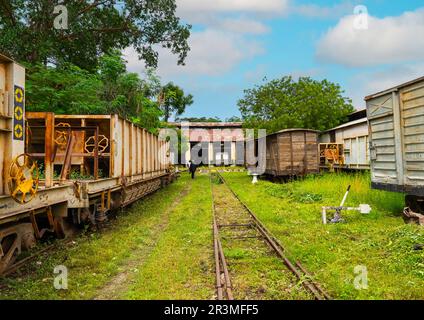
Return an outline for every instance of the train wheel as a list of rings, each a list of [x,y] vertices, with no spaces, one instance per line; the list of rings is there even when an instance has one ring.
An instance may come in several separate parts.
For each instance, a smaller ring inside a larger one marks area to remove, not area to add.
[[[0,275],[11,266],[12,266],[23,249],[28,249],[34,246],[36,242],[33,230],[31,224],[27,223],[17,225],[13,226],[0,230]]]

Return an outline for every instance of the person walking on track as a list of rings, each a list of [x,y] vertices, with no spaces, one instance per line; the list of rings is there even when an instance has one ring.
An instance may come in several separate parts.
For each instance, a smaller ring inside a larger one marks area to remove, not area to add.
[[[195,164],[190,160],[189,162],[188,169],[189,167],[189,171],[191,174],[192,179],[196,178],[195,177],[195,173],[197,169],[197,165]]]

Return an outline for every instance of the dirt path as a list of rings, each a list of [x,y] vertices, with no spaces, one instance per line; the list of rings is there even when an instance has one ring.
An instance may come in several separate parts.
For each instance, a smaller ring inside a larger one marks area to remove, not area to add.
[[[162,214],[163,218],[161,223],[155,226],[154,230],[152,230],[152,236],[149,242],[134,254],[133,257],[126,261],[125,265],[122,266],[122,271],[111,279],[104,287],[100,288],[94,299],[97,300],[116,300],[121,298],[122,294],[126,292],[128,288],[132,283],[134,276],[138,271],[138,268],[144,263],[155,248],[159,240],[169,224],[169,217],[173,210],[191,190],[191,183],[188,183],[175,202]]]

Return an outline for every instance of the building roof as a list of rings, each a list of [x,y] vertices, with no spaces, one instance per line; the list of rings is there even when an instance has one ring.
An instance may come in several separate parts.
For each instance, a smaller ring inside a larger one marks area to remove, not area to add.
[[[241,128],[243,124],[242,122],[168,122],[169,125],[174,126],[180,127],[181,126],[186,126],[200,128],[221,128],[228,127]]]
[[[349,123],[351,121],[353,121],[368,117],[367,116],[367,111],[365,107],[364,109],[358,110],[347,115]]]
[[[378,92],[374,94],[367,96],[366,96],[364,100],[367,101],[374,98],[387,94],[393,92],[395,92],[403,88],[419,82],[424,81],[424,77],[421,77],[408,82],[407,82],[383,91]]]
[[[302,131],[318,133],[320,131],[311,129],[297,128],[291,128],[289,129],[284,129],[268,135],[269,136],[275,135],[277,134],[291,132]]]
[[[348,122],[331,129],[322,132],[328,132],[340,129],[345,128],[356,125],[364,123],[365,123],[369,120],[366,118],[362,118],[360,119]]]

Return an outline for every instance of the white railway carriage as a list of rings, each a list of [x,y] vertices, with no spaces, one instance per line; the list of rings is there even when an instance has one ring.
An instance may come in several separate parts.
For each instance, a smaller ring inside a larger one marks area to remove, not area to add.
[[[424,88],[424,77],[423,77],[366,97],[367,109],[370,129],[372,188],[407,193],[407,204],[417,211],[424,212]]]

